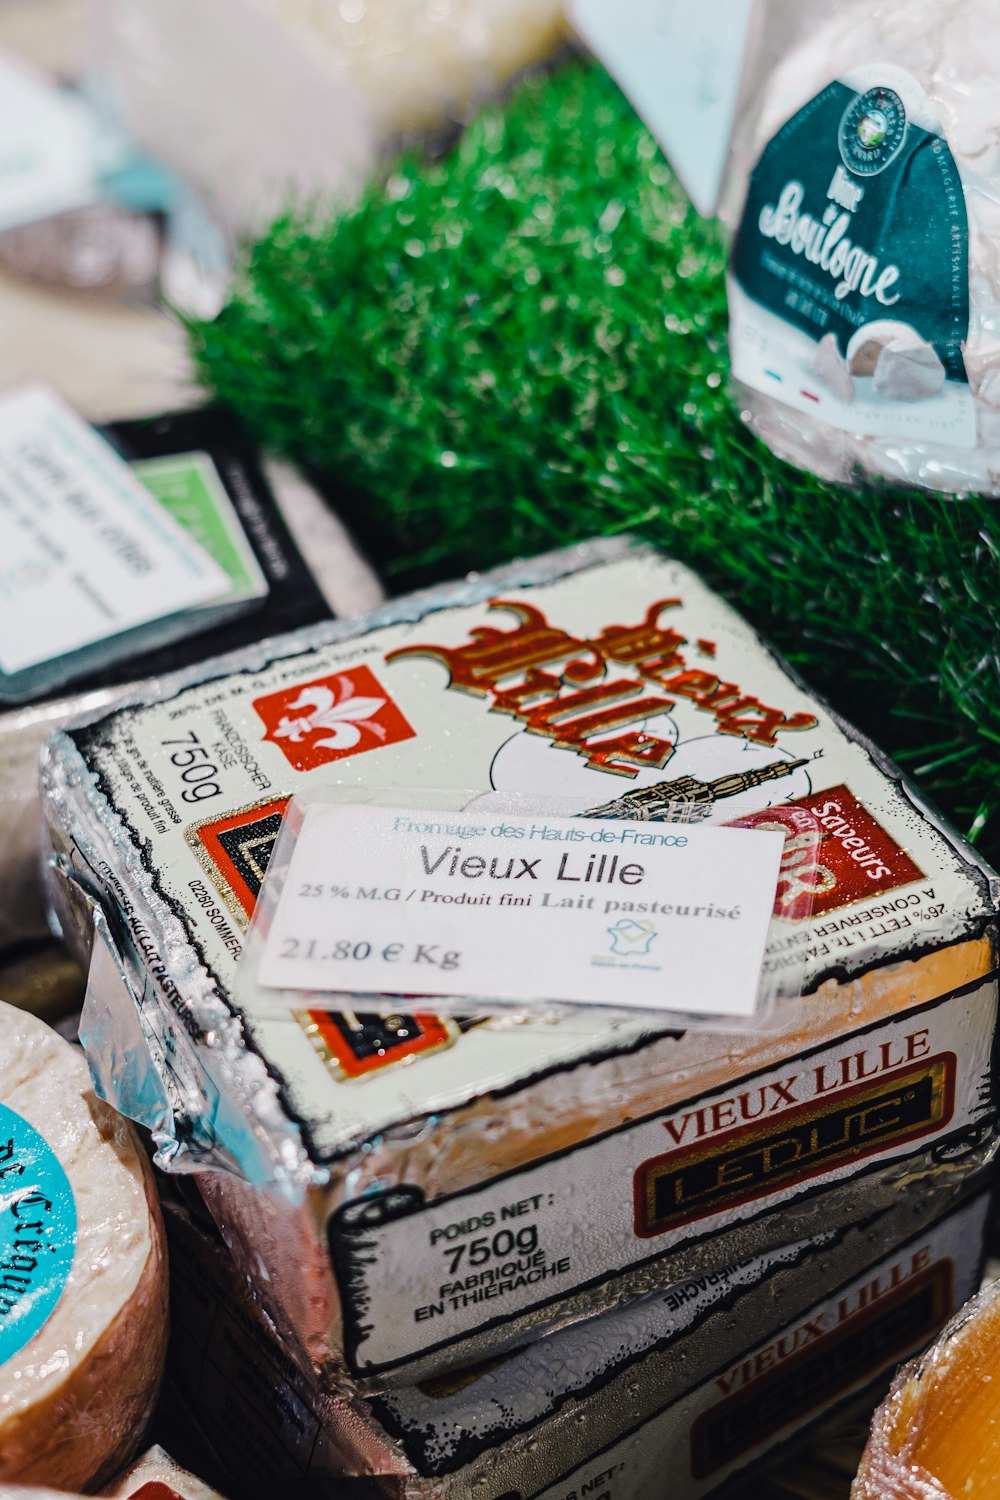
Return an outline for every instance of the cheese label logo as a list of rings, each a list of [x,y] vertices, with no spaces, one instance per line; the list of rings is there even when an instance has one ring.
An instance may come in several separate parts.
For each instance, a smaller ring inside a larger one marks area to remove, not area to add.
[[[363,1079],[391,1065],[451,1046],[460,1034],[460,1023],[431,1013],[395,1014],[387,1016],[350,1011],[311,1011],[294,1013],[318,1053],[334,1077],[344,1082]]]
[[[699,1144],[650,1159],[639,1166],[634,1179],[634,1229],[639,1238],[654,1237],[735,1204],[744,1203],[937,1132],[949,1123],[954,1111],[957,1058],[947,1052],[910,1069],[845,1088],[836,1088],[837,1075],[822,1065],[815,1074],[816,1089],[831,1096],[781,1111],[775,1121],[766,1119],[757,1127],[740,1126],[719,1136],[710,1146]],[[744,1119],[774,1111],[794,1097],[791,1078],[752,1095],[742,1094],[737,1101]],[[851,1059],[845,1059],[841,1071],[848,1077]]]
[[[185,838],[241,927],[245,928],[251,918],[289,799],[281,797],[247,807],[191,825],[185,832]]]
[[[890,165],[904,145],[907,129],[907,117],[903,101],[894,90],[882,86],[872,88],[857,96],[847,108],[841,121],[839,136],[840,153],[844,164],[855,176],[866,177],[876,175]]]
[[[265,725],[264,739],[278,746],[296,771],[306,772],[338,760],[415,737],[415,732],[368,667],[361,666],[253,700],[253,707]]]
[[[66,1173],[48,1142],[19,1114],[0,1103],[0,1367],[17,1355],[44,1325],[61,1298],[72,1267],[76,1247],[77,1219],[75,1200]]]
[[[715,658],[715,644],[702,639],[692,643],[670,624],[669,612],[681,606],[680,598],[660,598],[649,605],[639,623],[609,625],[592,638],[576,637],[550,622],[540,609],[522,600],[491,599],[488,608],[515,616],[516,625],[504,631],[490,624],[473,628],[469,642],[456,648],[426,642],[397,648],[386,655],[387,663],[416,656],[439,661],[449,672],[448,688],[487,699],[491,711],[511,716],[527,731],[582,756],[588,766],[634,780],[640,770],[666,767],[676,749],[673,739],[648,732],[646,720],[661,720],[682,698],[712,717],[716,732],[768,746],[777,745],[779,734],[815,729],[818,721],[812,713],[786,711],[745,692],[737,682],[724,682],[716,672],[693,666],[683,649],[693,644],[699,657]],[[687,787],[670,792],[675,800],[693,800]]]
[[[784,827],[787,836],[775,906],[776,914],[791,920],[812,918],[855,903],[877,893],[908,885],[923,878],[923,871],[891,837],[846,786],[841,784],[803,798],[785,807],[767,809],[733,820],[735,827]]]

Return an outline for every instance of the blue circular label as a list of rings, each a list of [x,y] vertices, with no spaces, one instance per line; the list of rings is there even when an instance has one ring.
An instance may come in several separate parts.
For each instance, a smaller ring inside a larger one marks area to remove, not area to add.
[[[35,1128],[14,1111],[0,1103],[0,1367],[18,1353],[44,1325],[63,1293],[74,1260],[77,1231],[76,1205],[67,1175],[51,1147]]]

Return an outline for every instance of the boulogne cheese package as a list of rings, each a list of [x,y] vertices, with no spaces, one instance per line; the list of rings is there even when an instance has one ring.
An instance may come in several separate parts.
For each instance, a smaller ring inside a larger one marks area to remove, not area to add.
[[[663,1492],[661,1475],[670,1472],[672,1500],[696,1500],[759,1461],[925,1344],[979,1282],[986,1200],[982,1194],[933,1223],[913,1199],[871,1219],[683,1283],[471,1369],[363,1398],[326,1393],[277,1340],[221,1243],[175,1201],[164,1208],[170,1247],[173,1327],[167,1380],[204,1434],[233,1489],[248,1497],[275,1494],[293,1483],[304,1496],[362,1495],[434,1500],[570,1500],[605,1494],[609,1500],[643,1500]],[[347,1490],[345,1477],[370,1484]]]
[[[584,545],[385,606],[365,620],[318,628],[166,680],[111,714],[53,736],[43,757],[53,907],[67,937],[94,958],[82,1033],[101,1090],[153,1130],[163,1166],[206,1169],[203,1191],[244,1268],[328,1378],[390,1384],[479,1359],[629,1298],[875,1210],[901,1191],[948,1192],[993,1149],[990,1055],[996,1014],[994,886],[990,875],[882,759],[794,677],[737,615],[682,566],[641,545],[624,540]],[[351,1010],[250,1014],[236,991],[236,958],[288,797],[330,783],[363,796],[378,787],[524,791],[634,812],[710,804],[715,817],[780,821],[808,811],[824,836],[782,874],[778,900],[793,929],[788,954],[805,980],[775,1006],[766,1031],[679,1033],[654,1017],[579,1010],[561,1016],[457,1020],[417,1001],[406,1015]]]
[[[1000,429],[1000,355],[996,253],[998,233],[996,94],[1000,19],[988,0],[943,8],[916,0],[891,0],[875,9],[857,2],[830,7],[799,35],[764,84],[740,148],[755,158],[739,217],[729,280],[731,362],[743,418],[780,456],[825,478],[847,483],[870,477],[957,493],[998,494],[997,436]]]
[[[36,794],[38,749],[47,734],[77,712],[103,712],[132,684],[270,635],[371,606],[382,596],[378,585],[341,526],[310,487],[284,464],[263,469],[252,445],[229,418],[217,411],[202,410],[107,425],[102,434],[161,505],[209,550],[231,576],[242,597],[230,617],[163,646],[142,648],[58,680],[58,661],[51,664],[57,679],[14,702],[0,698],[0,812],[5,837],[0,855],[0,948],[47,933],[37,873],[39,813]],[[87,560],[76,556],[75,563],[87,587]]]

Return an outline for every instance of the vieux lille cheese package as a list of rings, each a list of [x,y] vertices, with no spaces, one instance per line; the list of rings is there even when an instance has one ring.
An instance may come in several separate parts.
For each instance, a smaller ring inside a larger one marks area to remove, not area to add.
[[[826,1232],[713,1274],[698,1276],[477,1367],[364,1397],[325,1392],[267,1326],[224,1246],[173,1199],[165,1203],[171,1270],[172,1340],[167,1391],[185,1404],[181,1421],[199,1426],[229,1484],[249,1500],[288,1491],[339,1500],[348,1493],[406,1500],[585,1500],[645,1500],[669,1492],[672,1500],[698,1500],[795,1438],[833,1407],[855,1397],[929,1339],[979,1284],[986,1202],[983,1193],[929,1222],[925,1204],[909,1199],[858,1226]]]
[[[166,680],[106,716],[54,735],[42,757],[53,907],[67,937],[94,956],[82,1034],[100,1090],[154,1132],[163,1166],[207,1169],[202,1189],[249,1276],[331,1380],[389,1384],[485,1357],[631,1297],[873,1211],[903,1189],[947,1192],[992,1152],[994,1125],[990,1063],[997,1004],[994,878],[876,753],[808,691],[741,619],[686,569],[642,544],[620,540],[583,545],[387,605],[366,618],[305,630]],[[288,797],[326,784],[369,795],[378,787],[524,791],[591,808],[611,802],[715,802],[714,815],[746,820],[782,804],[812,813],[823,839],[778,885],[800,983],[774,1006],[767,1031],[679,1032],[653,1016],[577,1010],[559,1016],[457,1020],[416,1001],[411,1015],[350,1011],[248,1012],[234,986],[242,938]]]

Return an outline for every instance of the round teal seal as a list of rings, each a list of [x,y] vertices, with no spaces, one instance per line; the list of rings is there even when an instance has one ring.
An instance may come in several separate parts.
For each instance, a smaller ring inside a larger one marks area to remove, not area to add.
[[[44,1137],[18,1113],[0,1103],[0,1367],[17,1354],[44,1325],[62,1296],[74,1259],[77,1234],[77,1215],[73,1192],[61,1163]]]
[[[907,119],[905,107],[899,95],[890,88],[878,86],[856,95],[842,117],[839,134],[840,153],[845,166],[857,176],[871,177],[884,170],[898,155],[906,139]]]

